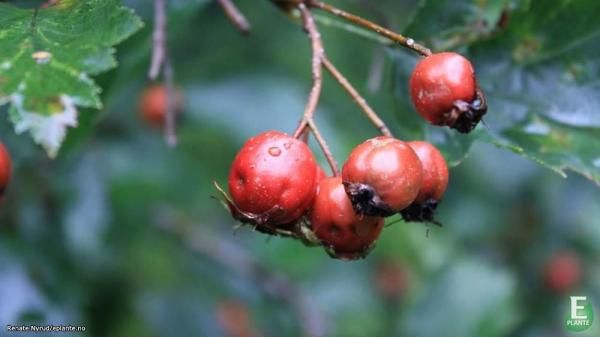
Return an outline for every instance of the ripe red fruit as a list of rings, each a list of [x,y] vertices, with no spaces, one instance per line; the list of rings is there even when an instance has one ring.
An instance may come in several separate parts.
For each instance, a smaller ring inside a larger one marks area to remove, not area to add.
[[[421,161],[423,169],[423,180],[421,188],[414,202],[408,207],[400,212],[405,221],[424,221],[437,223],[434,219],[434,213],[439,202],[442,198],[448,185],[449,175],[448,167],[445,159],[438,149],[433,145],[427,142],[421,141],[408,142],[409,146],[413,149]]]
[[[4,194],[6,188],[10,180],[12,171],[12,166],[10,156],[7,150],[4,145],[0,142],[0,201]]]
[[[377,216],[389,216],[407,207],[415,200],[422,186],[423,170],[420,160],[414,151],[407,143],[391,137],[382,136],[367,140],[353,150],[343,167],[342,176],[346,190],[357,212],[361,214]]]
[[[547,263],[544,270],[544,282],[547,288],[551,291],[560,294],[566,293],[574,288],[582,280],[582,270],[580,261],[578,257],[575,253],[569,251],[556,253]]]
[[[486,112],[487,108],[485,97],[477,85],[475,74],[472,64],[465,58],[457,53],[449,52],[444,52],[427,56],[417,64],[410,79],[410,94],[417,112],[433,125],[446,125],[463,133],[470,132],[478,123]]]
[[[229,189],[233,202],[232,208],[233,215],[241,221],[260,225],[279,226],[295,222],[305,213],[312,203],[316,187],[317,166],[313,154],[306,144],[281,132],[275,131],[269,131],[256,136],[247,141],[234,159],[229,176]]]
[[[317,183],[324,179],[328,177],[326,172],[325,171],[321,166],[317,165],[317,169],[316,180]]]
[[[142,119],[150,125],[156,127],[160,127],[164,126],[165,122],[167,107],[167,89],[162,85],[153,85],[146,88],[141,95],[139,102],[139,112]],[[181,109],[182,101],[182,96],[180,92],[176,90],[175,99],[175,111],[176,113]]]
[[[369,251],[381,233],[384,223],[384,219],[380,217],[363,216],[355,213],[351,202],[346,193],[340,177],[325,178],[319,182],[310,218],[313,232],[327,249],[330,254],[336,258],[353,259],[364,257]]]
[[[259,336],[254,326],[251,313],[250,312],[245,304],[235,299],[225,300],[218,304],[216,314],[217,321],[222,329],[226,337],[255,337]]]
[[[405,295],[408,289],[408,270],[404,265],[394,260],[384,260],[376,264],[374,278],[376,288],[382,297],[384,299],[391,302],[395,302]]]

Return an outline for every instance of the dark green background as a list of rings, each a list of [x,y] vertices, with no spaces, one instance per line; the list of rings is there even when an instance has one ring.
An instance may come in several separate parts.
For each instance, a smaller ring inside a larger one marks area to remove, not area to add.
[[[237,1],[254,26],[252,36],[242,37],[233,29],[215,4],[198,1],[171,1],[169,35],[176,80],[185,96],[179,146],[173,150],[165,146],[161,133],[144,125],[137,116],[137,97],[145,85],[151,47],[152,7],[149,1],[124,1],[136,10],[147,26],[117,47],[119,67],[95,77],[102,90],[103,110],[81,109],[80,127],[71,131],[57,159],[51,160],[26,136],[15,136],[7,119],[0,121],[0,136],[13,156],[15,173],[0,214],[0,337],[7,323],[86,324],[89,336],[226,336],[216,316],[225,301],[237,301],[250,312],[252,328],[264,336],[304,336],[308,320],[296,311],[298,304],[326,323],[326,336],[400,336],[515,337],[567,336],[564,321],[569,305],[568,295],[588,295],[597,309],[600,304],[600,191],[595,183],[600,182],[600,99],[598,93],[600,6],[596,0],[558,1],[429,0],[425,1],[335,1],[339,6],[387,24],[438,50],[454,49],[472,58],[490,105],[487,125],[466,136],[424,125],[409,104],[406,83],[417,57],[403,50],[390,48],[319,21],[328,56],[360,90],[398,136],[407,139],[428,139],[439,145],[452,165],[450,187],[438,213],[444,228],[398,222],[385,229],[374,252],[365,260],[353,262],[332,261],[320,248],[308,248],[288,239],[268,238],[245,227],[234,232],[235,223],[216,200],[212,180],[225,184],[231,160],[247,137],[271,129],[293,132],[302,112],[310,84],[310,45],[301,28],[266,1]],[[316,118],[337,159],[342,162],[355,145],[377,134],[331,77],[326,77],[324,92]],[[568,294],[553,294],[543,286],[543,267],[559,251],[571,251],[581,259],[584,280]],[[381,296],[374,276],[384,261],[400,266],[408,276],[406,290],[397,304]],[[381,89],[370,94],[366,87],[372,63],[378,52],[386,55]],[[160,228],[172,224],[191,232],[182,240]],[[507,27],[495,27],[504,8],[510,13]],[[600,324],[596,321],[591,330],[573,336],[598,336]]]

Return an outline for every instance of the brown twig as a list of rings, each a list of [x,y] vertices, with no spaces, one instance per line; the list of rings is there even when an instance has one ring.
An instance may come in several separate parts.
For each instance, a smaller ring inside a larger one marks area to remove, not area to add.
[[[172,216],[163,216],[159,220],[159,228],[172,235],[184,244],[187,249],[195,254],[207,257],[245,278],[250,280],[262,289],[267,295],[292,307],[298,317],[296,321],[302,329],[304,336],[313,337],[326,337],[328,329],[323,316],[311,300],[305,297],[301,290],[290,280],[279,274],[273,272],[252,258],[252,253],[233,243],[221,237],[207,235],[205,231],[200,234],[191,230],[186,226],[182,225]],[[201,229],[204,226],[196,226]]]
[[[166,106],[164,130],[165,140],[168,145],[172,147],[176,146],[177,142],[176,129],[176,111],[177,101],[174,83],[172,66],[167,48],[167,25],[166,4],[166,0],[154,0],[155,18],[153,36],[153,47],[152,58],[148,76],[152,80],[156,80],[162,71],[164,84],[166,91]]]
[[[307,127],[309,127],[322,150],[330,166],[334,176],[338,176],[339,172],[337,163],[332,154],[325,140],[320,133],[313,119],[313,116],[318,104],[322,88],[322,84],[323,80],[322,75],[323,61],[325,53],[321,37],[312,15],[306,6],[302,3],[297,6],[301,13],[304,28],[309,36],[312,44],[312,75],[313,83],[306,107],[301,121],[294,134],[294,138],[301,138]]]
[[[164,131],[165,142],[171,147],[175,147],[177,144],[176,123],[177,105],[177,93],[174,84],[172,64],[167,53],[164,62],[164,81],[167,94],[166,97],[166,109]]]
[[[167,22],[166,15],[166,5],[165,0],[154,0],[154,9],[155,15],[153,35],[153,47],[151,63],[148,76],[152,80],[156,80],[164,63],[166,52],[166,26]]]
[[[382,120],[373,109],[369,106],[367,102],[350,83],[343,75],[330,61],[325,55],[322,60],[323,64],[325,68],[336,80],[347,92],[352,98],[360,107],[364,112],[365,114],[381,133],[386,136],[392,136],[392,135],[389,129]]]
[[[235,5],[232,0],[218,0],[218,2],[222,8],[224,12],[230,21],[233,25],[235,27],[243,34],[248,34],[251,30],[251,26],[246,18],[242,13]]]
[[[339,176],[339,170],[338,165],[326,142],[322,136],[315,123],[312,118],[308,120],[308,124],[311,130],[315,137],[315,138],[328,162],[329,165],[332,171],[333,176]]]
[[[412,39],[392,31],[384,27],[356,15],[344,11],[326,3],[316,0],[306,0],[307,5],[324,11],[344,19],[356,25],[363,27],[389,39],[392,41],[410,49],[424,56],[430,55],[431,51],[427,48],[417,43]]]
[[[312,47],[312,75],[313,83],[305,109],[302,120],[294,133],[294,137],[297,138],[303,133],[308,124],[308,120],[313,118],[314,113],[317,107],[322,88],[322,60],[324,53],[324,49],[319,31],[318,30],[311,14],[304,4],[299,4],[298,7],[301,13],[304,27],[311,41]]]

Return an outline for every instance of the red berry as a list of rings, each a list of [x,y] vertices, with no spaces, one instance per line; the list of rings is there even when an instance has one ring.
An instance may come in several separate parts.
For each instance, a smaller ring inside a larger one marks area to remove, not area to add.
[[[580,261],[576,254],[567,250],[566,252],[560,252],[554,255],[548,262],[545,267],[544,274],[544,279],[546,287],[553,292],[560,294],[565,293],[572,289],[581,281],[582,275],[582,271]]]
[[[346,193],[340,177],[325,178],[319,182],[311,214],[311,223],[314,234],[322,241],[323,245],[329,249],[331,255],[338,258],[353,259],[362,257],[368,252],[381,233],[384,223],[384,219],[380,217],[363,216],[355,213],[351,202]]]
[[[317,165],[317,169],[316,180],[317,183],[324,179],[328,177],[326,172],[325,171],[322,167]]]
[[[418,63],[410,79],[410,94],[417,112],[433,125],[446,125],[461,132],[466,133],[472,130],[486,113],[487,107],[483,93],[478,88],[473,67],[467,59],[456,53],[448,52],[429,55]]]
[[[342,176],[348,194],[357,212],[367,215],[389,216],[407,207],[415,200],[422,186],[423,170],[420,160],[411,147],[405,142],[389,137],[377,137],[368,140],[356,147],[351,153],[343,167]]]
[[[422,202],[429,199],[441,200],[448,185],[449,175],[448,167],[445,159],[439,150],[435,146],[430,143],[422,141],[412,141],[408,143],[418,156],[423,166],[423,183],[415,202]]]
[[[144,90],[139,101],[139,112],[144,121],[150,125],[156,127],[160,127],[164,126],[165,122],[167,107],[167,91],[165,87],[161,85],[152,85]],[[182,96],[180,91],[176,91],[175,100],[175,111],[177,112],[181,109],[182,101]]]
[[[418,195],[413,203],[401,212],[405,221],[420,221],[435,222],[434,217],[434,213],[439,202],[442,198],[448,185],[449,175],[448,167],[444,157],[436,147],[428,142],[418,141],[407,142],[418,156],[422,164],[423,170],[423,180],[421,188]]]
[[[9,154],[7,150],[4,145],[0,142],[0,199],[1,199],[7,186],[9,183],[11,177],[12,169],[11,159]]]
[[[277,226],[291,223],[299,219],[310,206],[314,197],[316,186],[317,167],[313,154],[306,144],[281,132],[275,131],[269,131],[249,139],[238,153],[233,161],[229,177],[229,188],[234,204],[232,209],[234,214],[240,221],[253,223],[261,225],[272,225]]]
[[[392,260],[383,260],[376,265],[375,274],[374,276],[376,288],[382,297],[386,300],[393,302],[398,300],[408,291],[408,270],[404,265]]]
[[[245,304],[235,299],[228,300],[224,300],[218,304],[216,314],[217,321],[224,333],[225,337],[254,337],[258,336],[252,320],[252,317],[250,312]]]

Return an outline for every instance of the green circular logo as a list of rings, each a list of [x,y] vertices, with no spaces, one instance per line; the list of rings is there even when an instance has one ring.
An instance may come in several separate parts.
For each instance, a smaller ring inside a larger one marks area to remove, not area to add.
[[[573,332],[580,332],[589,329],[592,325],[594,317],[593,309],[591,304],[588,300],[586,296],[570,296],[570,306],[565,323],[566,329]]]

